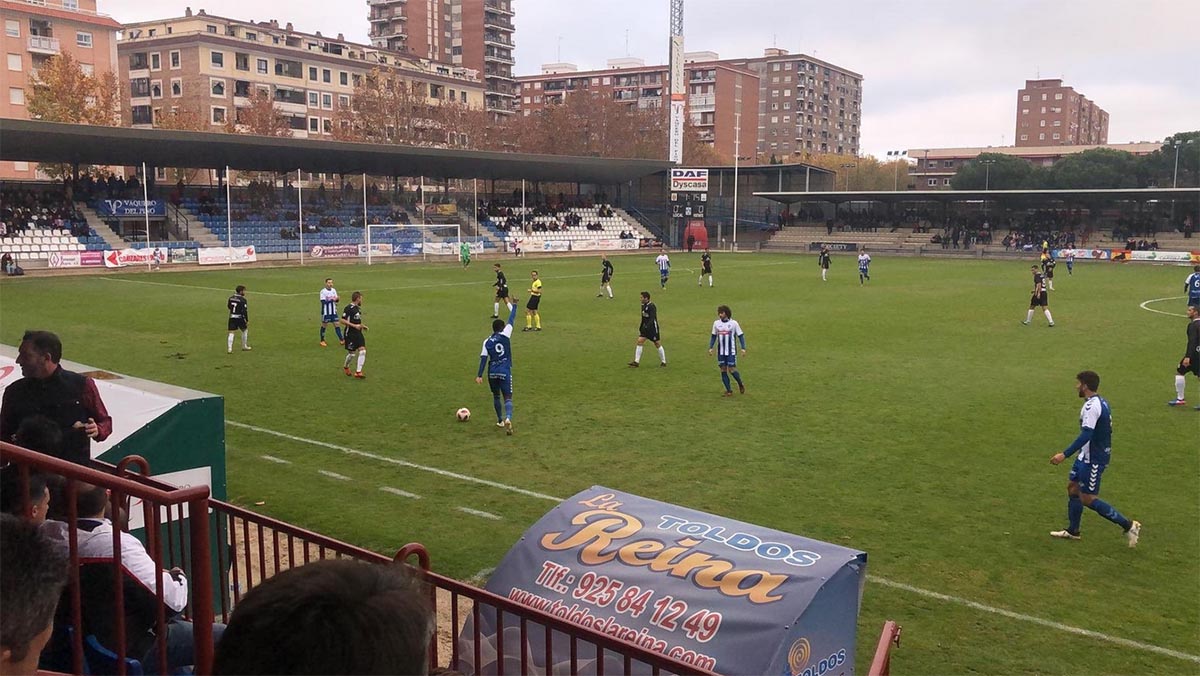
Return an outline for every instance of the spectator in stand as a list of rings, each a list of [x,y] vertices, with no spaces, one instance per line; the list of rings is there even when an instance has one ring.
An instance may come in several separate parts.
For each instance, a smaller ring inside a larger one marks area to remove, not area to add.
[[[402,565],[371,564],[348,560],[324,560],[287,570],[267,579],[244,596],[232,614],[229,625],[217,647],[214,669],[216,675],[272,674],[428,674],[427,651],[435,626],[424,588]]]
[[[11,276],[13,269],[15,266],[15,260],[11,254],[5,251],[0,257],[0,270],[2,270],[4,274]]]
[[[39,526],[9,514],[0,514],[0,587],[0,655],[0,674],[31,675],[37,673],[39,656],[51,636],[54,613],[67,578],[67,555],[65,550],[40,531]]]
[[[104,441],[112,432],[112,421],[100,396],[95,381],[91,378],[61,368],[62,344],[57,335],[47,331],[26,331],[19,346],[17,361],[24,377],[6,388],[0,408],[0,439],[10,440],[26,418],[36,415],[47,415],[57,423],[63,436],[63,444],[58,457],[82,465],[91,464],[90,441]]]

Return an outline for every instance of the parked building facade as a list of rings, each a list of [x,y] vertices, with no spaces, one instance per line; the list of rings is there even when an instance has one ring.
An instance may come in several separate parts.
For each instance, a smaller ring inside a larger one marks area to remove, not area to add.
[[[1107,144],[1110,115],[1092,101],[1069,86],[1064,85],[1061,79],[1026,80],[1025,86],[1017,94],[1015,145],[1021,147],[1052,146],[1096,145]]]

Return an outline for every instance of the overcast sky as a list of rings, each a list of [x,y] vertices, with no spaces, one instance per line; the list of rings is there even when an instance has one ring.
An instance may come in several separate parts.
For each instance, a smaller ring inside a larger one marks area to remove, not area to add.
[[[1200,37],[1200,3],[1195,0],[851,0],[812,2],[805,0],[685,0],[685,51],[715,51],[723,58],[759,55],[769,46],[807,53],[864,75],[862,152],[882,156],[890,149],[1013,144],[1017,92],[1027,78],[1060,78],[1110,113],[1110,142],[1155,141],[1179,131],[1200,129],[1200,62],[1195,47]],[[652,64],[668,60],[669,0],[514,0],[517,75],[538,73],[542,63],[566,61],[585,69],[603,68],[608,58],[630,55]],[[238,19],[291,21],[297,29],[367,42],[366,1],[297,2],[293,0],[195,0],[191,7]],[[125,23],[182,14],[187,1],[101,0],[99,10]]]

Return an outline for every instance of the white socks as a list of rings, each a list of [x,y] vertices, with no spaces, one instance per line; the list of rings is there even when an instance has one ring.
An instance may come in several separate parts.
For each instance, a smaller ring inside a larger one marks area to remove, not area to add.
[[[355,354],[354,352],[348,352],[344,360],[344,368],[349,368]]]
[[[227,351],[231,352],[234,342],[234,332],[229,332],[227,339]]]
[[[657,349],[660,361],[660,363],[665,364],[666,362],[665,352],[665,348],[660,345]]]
[[[712,275],[709,275],[709,284],[710,288],[713,287],[713,279]]]
[[[640,362],[642,356],[643,350],[643,345],[638,345],[635,350],[635,357],[634,362]]]
[[[827,276],[826,278],[827,273],[827,269],[826,268],[822,268],[821,273],[822,279],[823,281],[827,281]]]
[[[366,355],[366,350],[364,349],[359,351],[358,352],[357,367],[356,371],[360,373],[362,372],[365,361]]]
[[[1175,380],[1176,398],[1179,400],[1185,400],[1185,388],[1186,380],[1184,375],[1176,375]]]
[[[1032,319],[1034,314],[1034,310],[1033,309],[1029,309],[1027,313],[1027,317],[1025,321],[1026,324],[1030,323]]]
[[[513,307],[511,303],[506,302],[506,311],[507,311],[511,313]]]
[[[1054,322],[1051,314],[1047,307],[1045,310],[1044,308],[1044,314],[1047,319],[1049,324],[1053,324]]]
[[[248,340],[248,329],[241,331],[242,339],[242,345],[244,349],[249,349]]]
[[[607,290],[608,296],[609,298],[613,298],[613,291],[612,293],[611,285],[606,285],[605,288]]]
[[[703,275],[700,275],[698,279],[698,286],[702,286],[703,279]]]
[[[498,316],[499,309],[499,305],[498,301],[494,303],[494,310],[493,314]]]

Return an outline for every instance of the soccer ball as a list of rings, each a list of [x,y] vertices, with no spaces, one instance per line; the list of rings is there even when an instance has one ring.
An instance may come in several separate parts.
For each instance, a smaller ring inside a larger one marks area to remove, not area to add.
[[[457,419],[461,422],[465,422],[470,419],[471,413],[469,409],[464,407],[457,410],[456,415]]]

